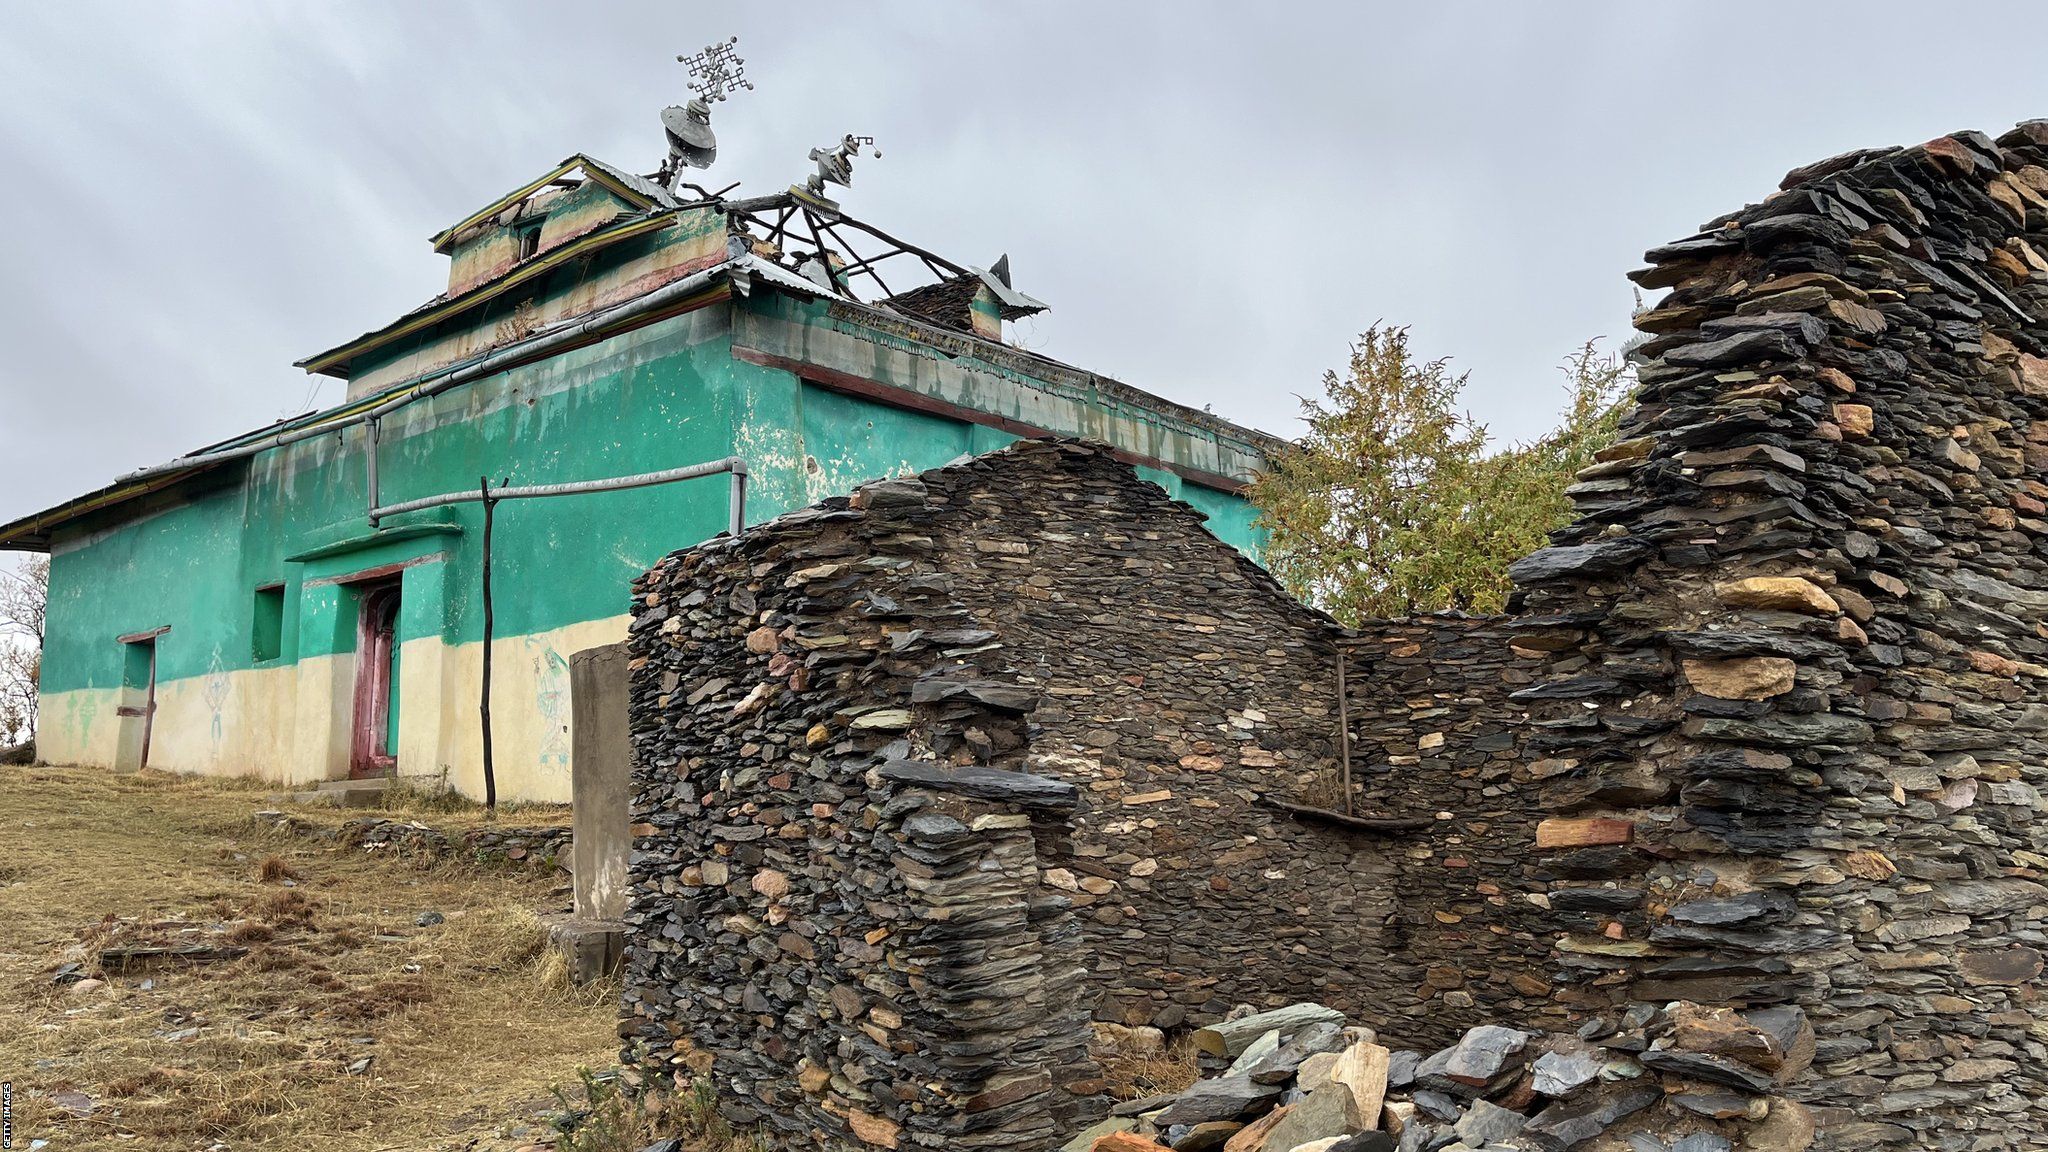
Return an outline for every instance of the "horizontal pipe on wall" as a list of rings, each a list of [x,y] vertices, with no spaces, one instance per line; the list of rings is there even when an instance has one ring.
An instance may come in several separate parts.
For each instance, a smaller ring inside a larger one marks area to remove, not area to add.
[[[732,499],[729,521],[732,533],[737,536],[743,526],[745,481],[748,471],[745,459],[735,456],[679,468],[605,479],[527,486],[453,492],[372,508],[369,514],[372,522],[397,514],[458,503],[561,496],[646,487],[729,472],[733,478]]]

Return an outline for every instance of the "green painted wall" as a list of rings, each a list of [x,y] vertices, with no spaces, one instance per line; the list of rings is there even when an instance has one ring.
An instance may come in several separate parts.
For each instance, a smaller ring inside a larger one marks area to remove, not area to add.
[[[355,648],[354,592],[333,579],[382,565],[410,564],[397,638],[480,639],[481,508],[468,503],[387,520],[375,537],[368,531],[361,428],[259,455],[244,469],[215,472],[211,491],[180,493],[181,502],[136,519],[82,525],[54,548],[45,692],[121,685],[120,634],[170,626],[158,647],[160,679],[279,664]],[[875,478],[934,467],[1013,439],[992,429],[832,392],[730,356],[731,307],[715,305],[404,408],[385,423],[380,474],[386,503],[492,483],[535,484],[644,472],[738,453],[753,466],[747,518],[756,523]],[[493,554],[497,634],[515,636],[624,614],[630,580],[661,556],[724,530],[728,480],[722,476],[641,490],[499,504]],[[1239,498],[1148,471],[1148,476],[1211,516],[1211,528],[1240,547],[1257,548],[1248,507]],[[257,660],[261,585],[285,582],[277,659]]]

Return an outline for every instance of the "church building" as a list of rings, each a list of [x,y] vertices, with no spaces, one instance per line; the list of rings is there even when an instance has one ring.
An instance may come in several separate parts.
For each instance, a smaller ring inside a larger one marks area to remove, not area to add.
[[[447,291],[391,322],[304,360],[303,369],[348,381],[341,405],[215,444],[0,527],[0,547],[52,555],[38,743],[48,762],[256,776],[290,784],[394,775],[483,797],[486,730],[496,799],[566,801],[571,796],[570,654],[623,639],[630,619],[629,582],[666,553],[888,476],[919,472],[1026,437],[1079,436],[1107,443],[1236,546],[1256,556],[1260,537],[1242,490],[1278,443],[1274,438],[1007,343],[1004,325],[1045,307],[1013,286],[1007,260],[963,266],[855,219],[822,194],[824,183],[846,183],[856,141],[814,154],[822,177],[773,195],[738,200],[681,181],[702,102],[669,118],[672,164],[649,178],[576,154],[432,238],[449,263]]]

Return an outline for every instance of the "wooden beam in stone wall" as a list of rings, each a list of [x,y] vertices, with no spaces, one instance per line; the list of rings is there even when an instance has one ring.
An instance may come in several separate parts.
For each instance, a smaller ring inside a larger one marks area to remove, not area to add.
[[[1541,849],[1582,847],[1629,844],[1632,840],[1634,826],[1632,821],[1610,818],[1549,818],[1538,824],[1536,831],[1536,847]]]
[[[1366,817],[1349,815],[1331,810],[1265,797],[1264,803],[1303,820],[1325,823],[1353,830],[1383,834],[1387,833],[1419,830],[1433,826],[1435,819],[1427,817]]]

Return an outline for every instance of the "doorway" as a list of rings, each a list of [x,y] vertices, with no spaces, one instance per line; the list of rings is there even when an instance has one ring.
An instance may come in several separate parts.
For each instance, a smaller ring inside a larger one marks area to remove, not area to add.
[[[400,585],[396,582],[362,586],[358,591],[358,630],[350,764],[350,778],[382,777],[396,775],[399,722],[400,655],[396,635],[400,604]]]
[[[122,648],[121,703],[116,707],[117,723],[116,771],[140,771],[148,766],[153,720],[156,711],[157,639],[166,629],[159,629],[150,632],[133,634],[119,638]]]

